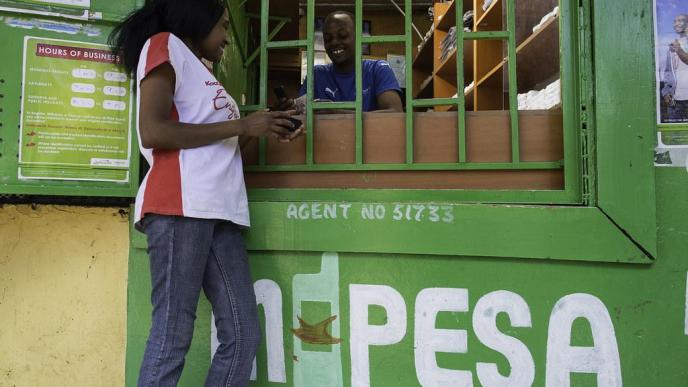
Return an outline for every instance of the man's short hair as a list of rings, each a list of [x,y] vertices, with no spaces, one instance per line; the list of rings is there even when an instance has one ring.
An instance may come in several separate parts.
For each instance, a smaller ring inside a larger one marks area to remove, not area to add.
[[[340,15],[347,15],[355,26],[355,16],[351,12],[340,10],[336,10],[327,15],[325,19],[324,20],[323,25],[324,25],[328,24],[330,20],[332,20],[335,16]]]

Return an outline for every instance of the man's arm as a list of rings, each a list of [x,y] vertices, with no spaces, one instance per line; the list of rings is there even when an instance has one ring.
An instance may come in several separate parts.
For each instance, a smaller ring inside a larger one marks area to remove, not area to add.
[[[378,107],[379,109],[375,112],[402,112],[403,110],[401,99],[399,93],[395,90],[387,90],[377,96]]]
[[[403,108],[400,93],[401,90],[392,69],[386,61],[380,61],[375,64],[374,71],[374,80],[377,97],[378,110],[375,112],[402,112]]]
[[[688,52],[684,51],[682,47],[678,41],[674,42],[675,47],[675,51],[677,55],[681,61],[688,65]]]

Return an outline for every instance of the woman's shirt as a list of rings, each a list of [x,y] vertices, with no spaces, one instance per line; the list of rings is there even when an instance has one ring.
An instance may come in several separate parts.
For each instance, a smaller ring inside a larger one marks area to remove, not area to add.
[[[243,176],[242,163],[237,136],[212,144],[190,149],[167,150],[147,149],[140,145],[140,150],[151,167],[138,191],[135,208],[135,222],[137,223],[147,214],[173,215],[199,218],[228,220],[242,226],[250,226],[246,192]],[[175,83],[173,103],[169,118],[183,123],[202,124],[221,122],[240,118],[238,107],[233,99],[208,69],[179,38],[170,33],[159,33],[150,38],[143,47],[137,71],[137,90],[140,96],[140,82],[155,68],[168,62],[175,71]],[[141,144],[140,130],[137,116],[137,130]]]

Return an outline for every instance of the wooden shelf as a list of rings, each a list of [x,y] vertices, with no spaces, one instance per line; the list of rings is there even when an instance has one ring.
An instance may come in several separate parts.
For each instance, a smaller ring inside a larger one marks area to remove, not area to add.
[[[531,59],[519,57],[519,54],[524,55],[529,55],[536,60],[529,61],[536,68],[530,67],[528,73],[537,76],[546,78],[552,75],[551,68],[559,69],[559,66],[551,66],[552,58],[548,60],[542,60],[553,56],[557,64],[559,60],[559,53],[558,49],[553,49],[552,44],[552,40],[556,41],[558,47],[558,14],[545,23],[540,29],[531,35],[516,48],[517,62],[520,60]],[[508,58],[503,58],[501,62],[495,66],[487,73],[476,82],[476,86],[480,86],[497,73],[508,63]],[[525,72],[518,72],[516,77],[521,78]],[[525,82],[531,88],[536,82]],[[521,82],[517,78],[517,85],[521,88]]]
[[[432,33],[428,39],[416,54],[414,58],[412,63],[414,68],[420,68],[425,70],[432,71],[433,63],[433,55],[434,47],[433,49],[434,29]]]
[[[448,31],[451,27],[455,26],[456,11],[456,1],[462,1],[463,5],[463,9],[461,11],[461,19],[462,21],[463,14],[467,11],[473,9],[473,0],[453,0],[449,3],[449,7],[439,20],[439,21],[436,27],[441,30]]]
[[[462,14],[467,10],[474,9],[473,31],[502,31],[506,29],[504,17],[505,13],[505,0],[494,0],[483,12],[481,0],[454,0],[450,2],[434,1],[435,27],[431,41],[427,42],[416,55],[413,65],[415,98],[450,98],[457,93],[465,95],[467,110],[503,110],[507,104],[507,82],[508,76],[505,71],[509,59],[505,57],[507,40],[464,40],[464,61],[463,68],[465,85],[456,85],[457,65],[456,48],[442,62],[439,57],[443,40],[456,22],[457,11]],[[538,89],[550,82],[557,76],[560,68],[558,15],[546,21],[538,31],[532,33],[532,26],[540,22],[543,11],[553,8],[558,4],[558,0],[534,0],[526,2],[517,2],[516,12],[519,22],[516,26],[517,47],[515,52],[518,70],[516,82],[519,93],[532,89]],[[435,111],[452,110],[451,106],[436,106]],[[465,92],[463,86],[474,81],[474,87]]]
[[[439,76],[448,81],[454,81],[456,78],[456,49],[454,48],[450,53],[447,59],[441,63],[440,67],[435,71],[435,75]],[[468,81],[469,84],[473,79],[473,41],[464,41],[464,81]]]
[[[456,0],[454,0],[449,3],[449,7],[446,12],[442,15],[438,17],[438,23],[436,27],[437,29],[446,31],[450,29],[451,27],[455,26],[456,10]]]
[[[493,0],[489,7],[483,12],[481,7],[475,11],[474,28],[475,31],[495,31],[502,30],[502,9],[501,0]]]
[[[414,90],[414,99],[421,99],[432,98],[433,94],[433,82],[434,76],[430,75],[422,81],[419,86],[417,90]]]

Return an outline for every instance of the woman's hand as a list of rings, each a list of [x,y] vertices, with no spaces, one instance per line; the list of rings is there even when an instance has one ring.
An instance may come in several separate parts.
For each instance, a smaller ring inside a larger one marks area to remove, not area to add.
[[[303,124],[300,128],[296,128],[294,124],[289,119],[296,111],[269,111],[265,110],[254,113],[241,120],[244,128],[243,134],[250,137],[271,136],[275,137],[281,141],[289,141],[302,133]]]

